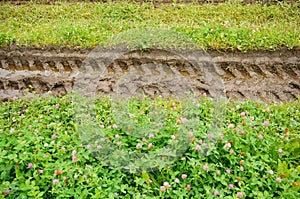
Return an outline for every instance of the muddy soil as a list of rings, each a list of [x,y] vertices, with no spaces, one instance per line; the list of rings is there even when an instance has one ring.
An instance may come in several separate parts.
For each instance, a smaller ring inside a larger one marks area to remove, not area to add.
[[[153,49],[145,52],[137,51],[128,52],[115,56],[112,52],[104,53],[103,51],[97,56],[96,63],[92,63],[89,59],[92,49],[74,49],[50,47],[44,48],[35,48],[9,47],[0,49],[0,97],[2,101],[17,96],[51,95],[60,96],[70,93],[76,89],[81,88],[85,89],[87,93],[93,92],[98,94],[107,95],[117,94],[123,96],[132,96],[143,93],[151,97],[160,96],[180,95],[188,91],[198,96],[202,95],[217,97],[223,95],[233,100],[242,100],[246,99],[268,101],[279,101],[296,100],[300,93],[300,50],[279,50],[274,52],[254,51],[246,53],[238,52],[224,52],[210,51],[194,57],[201,58],[201,64],[196,66],[192,58],[186,58],[191,55],[182,56],[169,51]]]

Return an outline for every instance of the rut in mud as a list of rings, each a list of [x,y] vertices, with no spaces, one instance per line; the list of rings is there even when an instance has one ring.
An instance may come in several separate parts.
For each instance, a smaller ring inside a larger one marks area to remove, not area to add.
[[[137,92],[142,92],[150,96],[163,95],[165,96],[175,94],[189,90],[197,95],[213,96],[215,90],[203,72],[194,67],[193,64],[181,57],[165,51],[153,50],[145,52],[132,52],[118,58],[105,66],[106,73],[100,77],[95,76],[99,71],[92,67],[88,69],[84,67],[84,62],[90,50],[86,49],[77,50],[50,48],[45,49],[25,48],[0,48],[0,99],[6,100],[15,96],[32,95],[36,94],[61,96],[72,92],[76,86],[78,79],[88,89],[96,88],[96,93],[108,95],[117,92],[133,96]],[[268,52],[234,53],[209,52],[212,62],[216,68],[215,78],[222,81],[222,89],[227,97],[234,100],[250,99],[255,100],[273,100],[278,101],[295,100],[300,94],[300,57],[299,50],[289,51]],[[139,78],[134,74],[139,74]]]

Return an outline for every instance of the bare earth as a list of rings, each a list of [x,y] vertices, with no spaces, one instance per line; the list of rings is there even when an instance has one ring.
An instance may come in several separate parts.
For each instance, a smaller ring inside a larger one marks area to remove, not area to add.
[[[233,100],[242,100],[246,99],[268,101],[280,101],[295,100],[300,94],[300,50],[279,50],[274,52],[254,51],[246,53],[238,52],[225,52],[210,51],[203,55],[202,64],[196,66],[191,59],[168,51],[155,49],[144,52],[139,51],[127,52],[106,62],[106,58],[96,57],[101,63],[91,64],[88,60],[92,49],[74,49],[51,47],[39,48],[6,47],[8,48],[0,48],[0,100],[6,100],[15,96],[52,95],[61,96],[69,93],[78,88],[84,89],[88,92],[94,92],[98,94],[109,95],[116,94],[124,96],[132,96],[143,93],[151,97],[160,96],[180,95],[188,91],[198,96],[203,95],[214,97],[220,96],[220,90],[227,97]],[[104,56],[112,56],[114,52],[110,52]]]

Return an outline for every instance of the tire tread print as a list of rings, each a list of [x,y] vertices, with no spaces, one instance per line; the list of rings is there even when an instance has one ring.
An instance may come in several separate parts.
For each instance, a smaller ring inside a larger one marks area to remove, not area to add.
[[[300,93],[300,69],[299,58],[291,55],[291,57],[283,58],[276,56],[266,59],[254,57],[251,58],[247,57],[238,62],[233,58],[231,60],[224,56],[215,61],[216,65],[223,73],[222,77],[228,97],[239,99],[243,99],[253,95],[257,98],[263,93],[268,93],[277,101],[295,99]],[[72,91],[72,84],[74,84],[74,73],[79,72],[83,73],[86,71],[81,66],[86,55],[84,53],[79,56],[66,52],[59,54],[55,52],[50,53],[48,52],[46,57],[42,52],[38,55],[30,54],[30,51],[25,55],[21,53],[13,53],[8,50],[0,53],[0,73],[0,90],[7,93],[11,90],[17,90],[21,91],[30,86],[34,86],[34,90],[39,94],[43,94],[54,89],[62,90],[58,93],[66,94]],[[106,94],[112,92],[116,80],[126,73],[131,67],[143,64],[148,64],[149,66],[147,73],[151,73],[155,75],[164,73],[165,74],[179,75],[191,80],[196,91],[201,92],[209,93],[209,89],[202,78],[203,74],[195,69],[190,63],[172,56],[168,60],[156,59],[151,59],[151,57],[138,57],[135,51],[131,55],[117,60],[107,68],[108,72],[108,77],[104,78],[100,84],[107,87],[105,91]],[[169,67],[164,70],[158,70],[151,67],[151,64],[161,64]],[[46,73],[53,74],[50,81]],[[261,82],[261,87],[254,86]],[[25,82],[36,82],[35,85]],[[24,73],[20,73],[25,70],[29,72]],[[143,73],[146,71],[138,71]],[[23,81],[26,79],[31,81]],[[97,90],[101,91],[101,87]],[[294,62],[289,61],[294,59]]]

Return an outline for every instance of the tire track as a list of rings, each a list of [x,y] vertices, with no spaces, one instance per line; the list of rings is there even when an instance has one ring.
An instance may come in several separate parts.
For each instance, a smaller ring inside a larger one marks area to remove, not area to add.
[[[111,94],[116,92],[118,81],[134,70],[142,79],[137,79],[136,82],[139,86],[133,84],[131,88],[126,88],[126,81],[123,82],[124,92],[129,92],[138,88],[149,95],[170,94],[184,90],[189,90],[198,95],[211,95],[213,91],[202,71],[196,68],[193,64],[179,56],[165,51],[153,50],[149,52],[132,52],[120,57],[108,65],[105,59],[99,61],[86,63],[84,61],[91,49],[84,49],[76,50],[49,48],[45,49],[13,47],[15,48],[4,48],[0,49],[0,99],[6,100],[15,96],[32,96],[36,94],[43,95],[55,95],[59,96],[71,93],[78,78],[91,88],[96,88],[96,92],[100,94]],[[223,53],[212,51],[207,53],[211,54],[212,61],[216,64],[219,76],[217,78],[223,79],[226,96],[234,100],[239,100],[250,99],[267,101],[271,100],[278,101],[295,100],[300,94],[300,50],[288,51],[283,51],[274,52],[252,52],[245,54],[237,52]],[[101,69],[102,65],[106,66],[104,76],[100,78],[95,76],[97,70]],[[157,83],[151,82],[155,76]],[[93,73],[87,75],[87,71]]]

